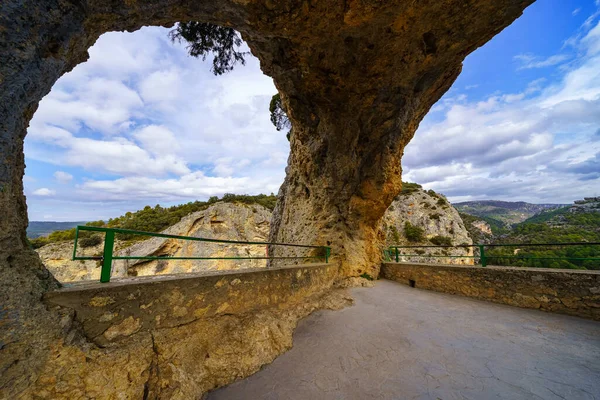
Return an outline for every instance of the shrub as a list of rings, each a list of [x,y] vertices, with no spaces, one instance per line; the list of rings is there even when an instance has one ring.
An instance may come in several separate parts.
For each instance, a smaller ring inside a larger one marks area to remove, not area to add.
[[[103,241],[102,237],[99,235],[90,235],[92,236],[81,238],[79,241],[79,245],[84,248],[93,247],[98,245],[102,243]]]
[[[208,201],[197,201],[166,208],[159,205],[152,207],[148,205],[141,210],[134,212],[128,212],[119,217],[109,219],[107,223],[103,221],[95,221],[86,223],[87,226],[117,228],[151,232],[159,232],[178,222],[185,216],[193,212],[205,210],[211,205],[219,201],[248,204],[248,205],[259,204],[273,211],[278,198],[272,193],[269,195],[261,194],[253,196],[249,195],[225,194],[220,200],[217,196],[210,197]],[[30,240],[31,246],[36,249],[50,243],[71,240],[75,239],[75,228],[72,229],[52,232],[48,237]],[[134,242],[147,239],[144,235],[119,234],[119,239],[130,244]],[[81,234],[81,239],[88,236]]]
[[[408,241],[415,242],[420,242],[424,240],[424,230],[421,228],[417,226],[411,224],[411,223],[407,221],[405,222],[404,231],[405,237],[406,237]]]
[[[360,277],[370,281],[372,281],[375,279],[372,276],[365,272],[366,273],[361,274]]]
[[[28,240],[31,246],[33,249],[37,249],[46,245],[50,243],[50,240],[46,237],[39,237],[37,238]]]
[[[452,240],[450,237],[438,235],[433,237],[430,240],[430,242],[436,245],[443,246],[452,246]]]
[[[395,198],[397,199],[402,195],[407,195],[415,192],[421,189],[423,187],[420,185],[415,183],[407,182],[402,182],[402,189],[398,196]]]
[[[392,225],[392,226],[389,227],[392,237],[393,240],[396,244],[400,242],[400,236],[396,227]]]

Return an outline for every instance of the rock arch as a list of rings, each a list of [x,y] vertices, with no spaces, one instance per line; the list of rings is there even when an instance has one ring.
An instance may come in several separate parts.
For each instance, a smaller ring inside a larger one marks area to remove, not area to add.
[[[170,25],[178,21],[196,20],[237,28],[260,61],[262,70],[273,78],[287,106],[294,128],[286,180],[281,190],[285,200],[278,203],[273,223],[272,239],[289,242],[331,243],[346,275],[357,275],[364,271],[377,274],[379,255],[377,226],[384,212],[399,191],[401,183],[400,156],[428,109],[447,91],[460,72],[463,59],[516,19],[533,0],[344,0],[4,0],[0,6],[0,276],[4,309],[17,314],[0,334],[1,342],[18,341],[3,359],[0,371],[13,369],[8,375],[16,387],[28,383],[18,376],[17,360],[26,358],[27,347],[61,335],[59,317],[46,311],[39,301],[42,293],[56,283],[26,245],[27,213],[22,181],[24,169],[23,142],[28,124],[40,101],[60,76],[87,59],[87,50],[103,32],[119,30],[135,30],[145,25]],[[42,332],[41,326],[53,326]]]

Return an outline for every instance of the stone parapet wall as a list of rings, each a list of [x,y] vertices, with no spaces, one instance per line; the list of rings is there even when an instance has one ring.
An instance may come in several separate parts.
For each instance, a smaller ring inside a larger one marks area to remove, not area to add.
[[[303,265],[285,268],[232,271],[121,279],[105,283],[77,283],[44,294],[45,307],[63,316],[65,339],[60,338],[52,342],[49,356],[40,360],[40,370],[23,391],[16,395],[0,385],[0,398],[72,399],[79,398],[115,399],[199,399],[208,391],[252,374],[292,347],[292,335],[298,321],[317,309],[339,309],[353,302],[342,290],[331,290],[339,274],[340,265],[336,263]]]
[[[457,294],[474,298],[521,307],[573,315],[600,321],[600,271],[563,270],[528,268],[496,267],[487,267],[427,264],[384,263],[381,277],[419,288],[453,294]]]
[[[99,345],[105,346],[139,332],[180,326],[201,319],[213,318],[222,315],[239,315],[272,307],[290,306],[331,287],[337,275],[338,264],[314,264],[284,268],[248,270],[244,272],[228,272],[205,274],[185,274],[115,280],[109,283],[90,282],[68,286],[45,294],[44,299],[47,303],[74,309],[77,320],[82,326],[87,338]]]

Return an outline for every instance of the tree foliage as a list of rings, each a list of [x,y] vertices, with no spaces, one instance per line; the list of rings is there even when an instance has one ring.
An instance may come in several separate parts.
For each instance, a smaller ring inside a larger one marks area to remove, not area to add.
[[[279,92],[272,97],[269,108],[271,121],[278,131],[288,129],[286,136],[289,141],[290,139],[292,126],[282,102]]]
[[[521,243],[522,245],[506,247],[493,247],[485,250],[490,263],[497,265],[550,268],[579,269],[600,269],[600,245],[585,245],[568,246],[554,245],[530,247],[526,244],[575,243],[595,243],[600,242],[600,213],[585,213],[577,214],[571,213],[566,209],[560,209],[527,220],[515,226],[511,232],[497,238],[496,243],[507,244]],[[585,258],[595,258],[595,260],[585,260]]]
[[[435,245],[442,246],[451,246],[453,245],[451,237],[439,235],[436,235],[430,239],[430,242]]]
[[[404,234],[407,240],[411,242],[420,242],[424,241],[425,235],[424,229],[418,226],[414,225],[413,225],[408,221],[405,222],[404,230]]]
[[[489,217],[475,216],[467,213],[459,212],[459,215],[463,221],[465,226],[471,235],[474,241],[477,242],[480,240],[481,232],[479,229],[473,227],[472,224],[477,221],[484,221],[489,225],[492,232],[495,236],[506,234],[510,231],[506,224],[501,221]]]
[[[98,234],[94,234],[96,235],[90,235],[92,236],[82,238],[79,242],[79,245],[84,248],[93,247],[99,245],[103,242],[103,238]]]
[[[159,232],[178,222],[184,217],[193,212],[205,210],[211,205],[220,201],[229,203],[258,204],[270,210],[274,209],[277,199],[273,193],[269,195],[262,194],[256,195],[246,195],[226,194],[220,199],[216,196],[211,197],[208,201],[197,201],[170,207],[163,207],[159,205],[152,207],[148,205],[141,210],[134,212],[128,212],[119,217],[107,220],[109,222],[95,221],[86,223],[86,226],[117,228],[151,232]],[[48,236],[30,240],[31,246],[35,249],[51,243],[71,240],[75,239],[75,228],[71,229],[53,232]],[[81,231],[80,236],[83,247],[100,244],[93,237],[98,235],[88,231]],[[118,239],[128,241],[134,241],[147,239],[147,237],[136,235],[129,235],[119,234]]]
[[[211,24],[191,21],[193,22],[179,22],[174,29],[169,32],[170,39],[174,42],[187,42],[186,48],[191,56],[196,57],[201,57],[205,61],[209,53],[215,54],[214,55],[211,71],[216,75],[220,75],[232,71],[237,63],[245,65],[245,56],[247,52],[239,51],[243,41],[240,36],[234,29]]]
[[[416,183],[408,182],[402,182],[402,187],[401,191],[396,198],[397,201],[401,196],[411,194],[423,188],[422,187],[422,186]]]

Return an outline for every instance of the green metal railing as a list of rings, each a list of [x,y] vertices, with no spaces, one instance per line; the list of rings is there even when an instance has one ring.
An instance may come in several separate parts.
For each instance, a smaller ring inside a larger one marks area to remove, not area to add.
[[[321,259],[328,263],[331,253],[331,248],[326,246],[305,245],[284,243],[258,242],[226,240],[203,238],[156,233],[124,229],[95,227],[89,226],[76,226],[75,241],[72,260],[100,260],[102,264],[100,278],[100,282],[109,282],[111,277],[112,265],[112,260],[222,260],[262,260],[285,259]],[[158,256],[122,256],[114,255],[115,234],[134,235],[138,235],[163,238],[205,242],[213,243],[237,245],[262,245],[266,246],[266,257],[200,257]],[[102,256],[77,256],[77,247],[80,231],[88,231],[105,233],[104,246]],[[282,246],[300,248],[321,249],[323,254],[314,256],[269,256],[269,246]]]
[[[600,261],[600,257],[548,257],[526,256],[519,256],[518,253],[511,255],[490,253],[486,253],[485,247],[493,248],[512,247],[520,248],[535,247],[555,247],[582,246],[586,247],[595,246],[600,246],[600,243],[594,242],[576,242],[572,243],[541,243],[519,244],[485,244],[463,245],[454,246],[452,245],[428,245],[392,246],[384,250],[384,260],[390,262],[400,262],[400,258],[407,257],[440,258],[466,258],[479,259],[479,263],[482,267],[486,267],[491,259],[528,260],[555,260],[578,261]],[[400,249],[422,249],[425,248],[431,248],[440,249],[449,248],[458,249],[475,248],[479,250],[479,255],[467,256],[469,255],[454,255],[410,254],[403,254]],[[600,269],[600,263],[599,263],[596,269]]]

